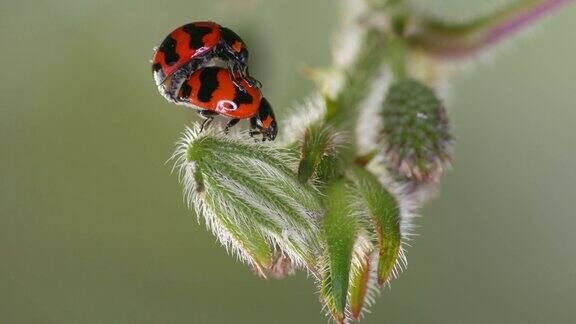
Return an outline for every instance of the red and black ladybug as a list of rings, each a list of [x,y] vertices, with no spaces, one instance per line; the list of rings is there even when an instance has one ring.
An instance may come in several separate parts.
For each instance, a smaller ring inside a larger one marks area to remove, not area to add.
[[[220,58],[227,64],[232,73],[242,79],[246,79],[251,87],[260,87],[259,82],[249,76],[247,64],[249,54],[245,44],[239,36],[231,30],[213,22],[195,22],[184,25],[175,29],[166,37],[155,51],[152,61],[152,66],[155,82],[161,94],[170,102],[176,102],[176,94],[182,82],[193,72],[209,63],[215,58]]]
[[[259,89],[251,86],[247,80],[235,78],[229,70],[218,67],[207,67],[199,69],[190,75],[182,84],[177,96],[177,103],[183,105],[190,106],[198,110],[198,113],[206,119],[203,126],[211,121],[215,115],[221,115],[231,118],[227,125],[226,130],[235,125],[242,119],[250,119],[251,129],[250,135],[263,134],[263,139],[274,140],[277,133],[277,125],[272,108],[269,103],[262,95]]]

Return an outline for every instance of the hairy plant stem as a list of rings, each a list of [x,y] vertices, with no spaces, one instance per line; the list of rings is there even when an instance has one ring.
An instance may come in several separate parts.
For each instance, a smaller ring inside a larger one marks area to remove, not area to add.
[[[344,81],[340,91],[334,99],[326,98],[327,108],[327,113],[325,118],[325,122],[333,126],[337,131],[344,131],[352,133],[358,117],[358,108],[364,98],[369,91],[372,82],[378,74],[380,67],[384,60],[384,38],[381,31],[371,29],[365,33],[361,48],[356,59],[350,68],[344,72],[345,74]]]
[[[358,54],[352,65],[344,73],[344,81],[338,94],[333,98],[325,97],[327,110],[324,123],[335,132],[342,133],[345,138],[346,144],[339,148],[337,154],[334,158],[334,162],[338,161],[345,170],[344,166],[354,163],[357,150],[356,145],[356,128],[360,109],[360,106],[369,93],[372,84],[379,74],[386,57],[386,40],[384,34],[381,30],[373,29],[369,29],[364,34],[362,44]],[[340,178],[344,172],[333,172],[325,175],[324,181]]]

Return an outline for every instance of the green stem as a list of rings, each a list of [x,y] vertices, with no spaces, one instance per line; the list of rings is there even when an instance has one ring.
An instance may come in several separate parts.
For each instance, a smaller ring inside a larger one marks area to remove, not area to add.
[[[352,65],[345,73],[345,79],[340,92],[334,99],[327,99],[327,113],[325,118],[325,122],[334,126],[337,130],[352,131],[358,116],[358,107],[361,102],[369,91],[371,83],[377,75],[384,59],[384,47],[383,36],[381,32],[376,30],[369,30],[364,37],[363,45],[355,61]]]
[[[399,36],[390,36],[387,42],[385,53],[391,68],[393,74],[396,79],[402,79],[407,77],[407,45],[405,39]]]
[[[420,27],[421,32],[411,39],[411,45],[439,57],[450,58],[466,57],[503,40],[515,34],[543,17],[550,12],[555,10],[574,0],[520,0],[489,16],[482,17],[466,23],[450,23],[431,18],[423,17]]]

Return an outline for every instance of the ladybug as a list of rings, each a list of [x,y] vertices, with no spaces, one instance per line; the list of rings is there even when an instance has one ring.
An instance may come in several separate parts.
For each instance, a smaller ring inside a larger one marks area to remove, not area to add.
[[[227,64],[229,69],[239,78],[246,79],[251,87],[260,87],[260,83],[249,76],[247,64],[249,54],[245,43],[235,32],[216,23],[207,21],[189,23],[179,27],[174,30],[166,37],[155,51],[152,61],[152,68],[155,82],[161,94],[170,102],[176,102],[176,94],[181,84],[191,73],[208,64],[215,58],[220,58]]]
[[[202,125],[202,128],[213,120],[214,116],[219,115],[231,118],[225,128],[226,132],[242,119],[250,119],[251,128],[250,135],[263,134],[262,140],[274,140],[277,133],[277,125],[272,108],[267,100],[263,97],[259,88],[251,87],[249,82],[243,78],[239,80],[231,74],[229,70],[218,67],[207,67],[199,69],[190,75],[182,84],[177,96],[177,103],[181,105],[190,106],[196,109],[200,115],[206,119]]]

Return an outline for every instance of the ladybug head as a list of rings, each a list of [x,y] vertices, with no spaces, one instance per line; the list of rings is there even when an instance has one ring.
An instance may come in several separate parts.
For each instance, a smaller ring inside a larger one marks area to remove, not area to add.
[[[274,114],[272,108],[269,103],[265,98],[262,98],[260,104],[258,112],[256,116],[251,119],[252,127],[259,129],[263,136],[263,140],[266,139],[273,141],[277,134],[278,129]]]
[[[247,48],[243,40],[234,32],[228,28],[222,27],[221,30],[221,36],[223,40],[225,47],[226,54],[232,59],[239,65],[245,68],[247,64],[249,55]]]

